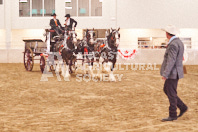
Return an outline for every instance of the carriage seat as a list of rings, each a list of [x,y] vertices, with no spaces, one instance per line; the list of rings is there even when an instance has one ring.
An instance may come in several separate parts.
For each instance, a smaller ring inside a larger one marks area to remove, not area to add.
[[[53,36],[53,38],[51,38],[51,42],[55,42],[54,41],[56,42],[62,40],[64,40],[64,36],[61,34],[59,35]]]
[[[55,30],[49,30],[49,32],[55,32]]]
[[[55,36],[51,39],[56,40],[57,40],[61,38],[60,36]]]
[[[55,30],[51,29],[45,29],[46,32],[55,32]]]

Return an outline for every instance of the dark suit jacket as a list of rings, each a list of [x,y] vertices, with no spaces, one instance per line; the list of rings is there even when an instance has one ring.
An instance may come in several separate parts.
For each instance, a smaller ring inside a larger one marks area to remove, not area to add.
[[[77,23],[74,19],[70,18],[70,25],[66,26],[71,29],[72,29],[73,22],[74,23],[75,23],[74,27],[78,26],[77,25]],[[66,20],[65,19],[65,21],[66,21]]]
[[[51,19],[50,21],[50,25],[53,30],[56,26],[54,19]],[[57,20],[57,24],[61,27],[62,27],[58,19],[55,20]]]
[[[168,46],[165,53],[163,62],[161,68],[160,72],[161,76],[162,76],[168,79],[179,79],[184,77],[183,72],[183,60],[184,46],[180,39],[178,38],[176,38],[172,40]]]

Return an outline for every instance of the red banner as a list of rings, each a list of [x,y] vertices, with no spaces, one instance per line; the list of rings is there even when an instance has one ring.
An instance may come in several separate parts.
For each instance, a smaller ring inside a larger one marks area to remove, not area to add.
[[[120,56],[124,59],[133,59],[135,56],[137,52],[137,50],[135,49],[129,50],[123,49],[119,49],[118,52]]]

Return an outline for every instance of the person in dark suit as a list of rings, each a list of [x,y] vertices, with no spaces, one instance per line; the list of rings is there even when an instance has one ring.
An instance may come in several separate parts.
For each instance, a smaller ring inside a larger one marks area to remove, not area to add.
[[[62,38],[63,35],[62,34],[64,33],[63,28],[61,25],[60,21],[57,19],[56,18],[56,14],[54,13],[50,16],[53,16],[53,19],[50,20],[50,24],[49,25],[51,26],[51,30],[53,30],[56,32],[51,32],[50,35],[50,39],[51,37],[50,42],[50,51],[54,51],[54,46],[57,40],[57,39],[53,38],[56,36],[56,38],[60,38],[59,39]]]
[[[77,23],[74,19],[70,18],[70,14],[66,14],[65,17],[66,17],[65,24],[63,25],[65,25],[67,30],[72,30],[73,25],[74,23],[74,31],[76,26],[77,26]]]
[[[55,31],[58,35],[63,33],[63,29],[62,31],[63,27],[62,27],[60,22],[57,18],[56,20],[56,14],[55,13],[50,16],[53,16],[53,19],[50,20],[50,25],[52,30],[56,30]]]
[[[179,38],[175,36],[180,31],[173,25],[168,25],[165,29],[161,29],[164,30],[166,32],[166,36],[169,40],[169,42],[167,48],[165,52],[164,59],[161,68],[160,73],[162,77],[163,80],[165,80],[164,87],[164,91],[168,98],[170,103],[169,110],[169,117],[167,118],[162,119],[162,121],[170,121],[177,120],[177,118],[182,116],[187,110],[188,108],[178,96],[177,93],[177,86],[179,79],[183,78],[184,77],[183,70],[183,60],[184,46],[182,42]],[[180,113],[177,117],[177,106],[180,110]]]

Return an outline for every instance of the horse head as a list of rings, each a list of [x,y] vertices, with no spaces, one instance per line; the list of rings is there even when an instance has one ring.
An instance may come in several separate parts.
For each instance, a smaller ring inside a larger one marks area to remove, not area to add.
[[[110,47],[116,47],[117,48],[119,46],[120,42],[120,33],[119,32],[120,28],[116,29],[112,29],[112,27],[109,34],[107,37],[108,43]]]
[[[89,30],[87,29],[86,33],[85,36],[86,34],[87,43],[90,44],[94,44],[94,40],[95,34],[94,28],[93,30]]]
[[[72,42],[75,46],[77,42],[77,33],[76,35],[75,31],[71,30],[73,31],[69,31],[69,36],[71,37],[72,41]]]
[[[68,32],[67,44],[69,45],[73,45],[76,46],[77,42],[77,33],[76,35],[75,31],[72,30]]]

